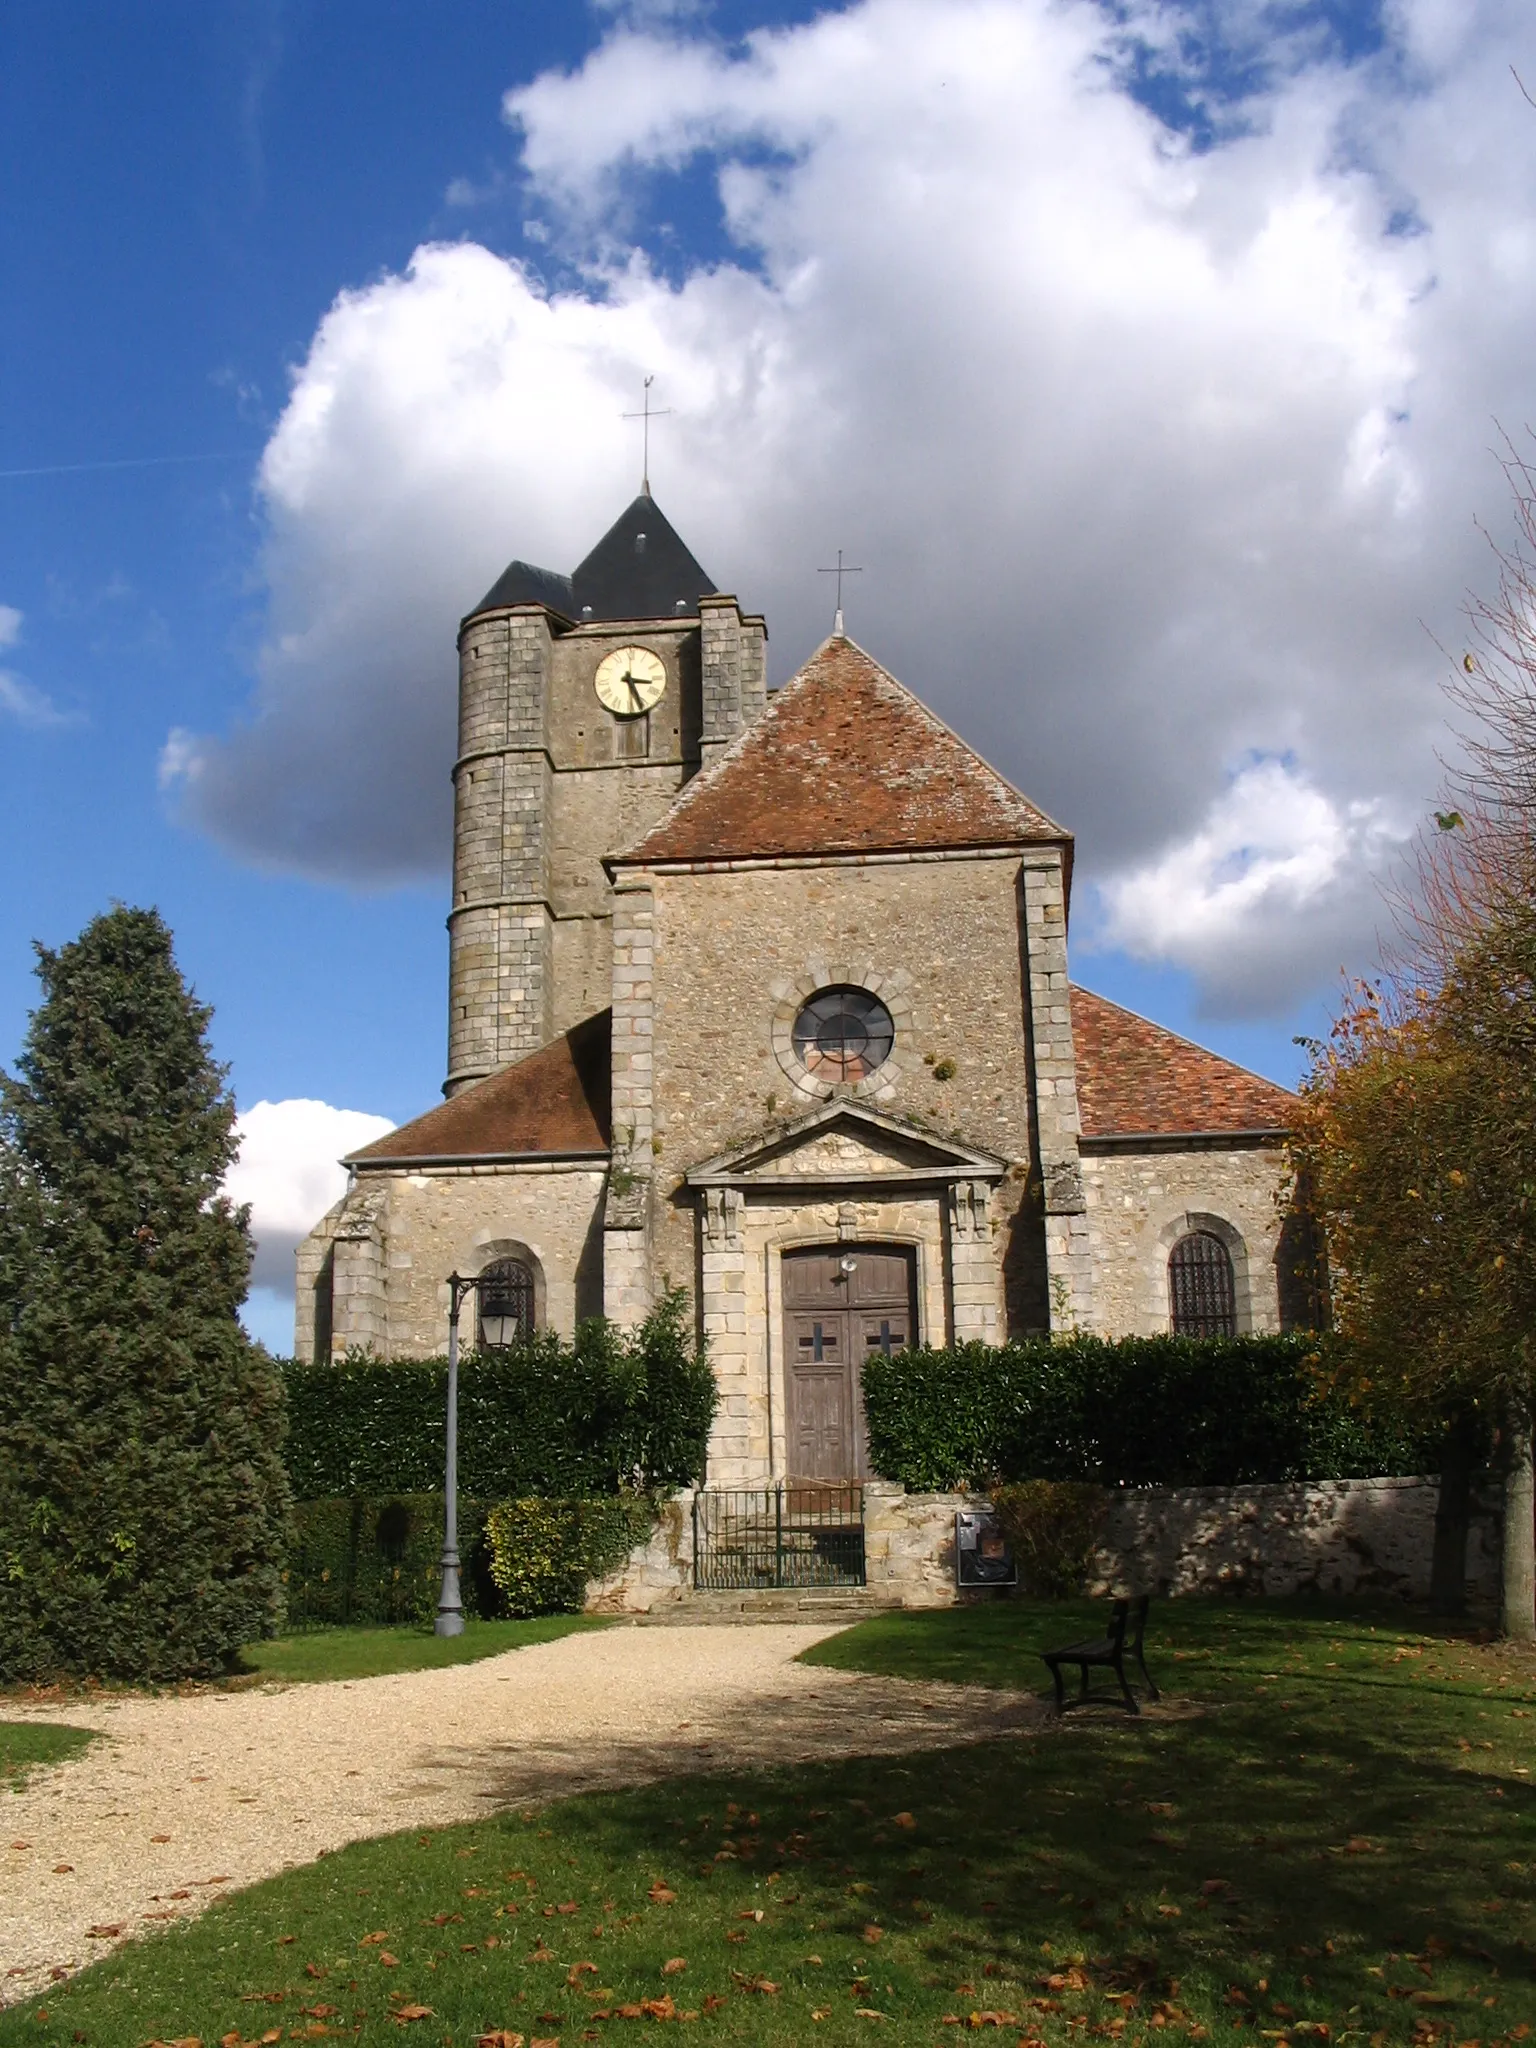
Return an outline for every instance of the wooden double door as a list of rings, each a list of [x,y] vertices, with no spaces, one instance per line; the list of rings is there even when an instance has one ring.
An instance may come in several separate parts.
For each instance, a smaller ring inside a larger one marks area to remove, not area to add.
[[[865,1430],[861,1378],[862,1359],[874,1352],[894,1352],[916,1341],[915,1253],[911,1248],[856,1244],[784,1252],[782,1259],[785,1346],[786,1460],[790,1479],[844,1482],[870,1477]]]

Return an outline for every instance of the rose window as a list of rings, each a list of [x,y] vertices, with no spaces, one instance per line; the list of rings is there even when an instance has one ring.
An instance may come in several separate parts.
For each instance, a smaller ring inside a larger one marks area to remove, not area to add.
[[[894,1023],[885,1005],[863,988],[844,986],[821,990],[803,1005],[793,1027],[792,1044],[799,1061],[814,1078],[831,1083],[856,1083],[875,1073],[891,1055],[894,1042]]]

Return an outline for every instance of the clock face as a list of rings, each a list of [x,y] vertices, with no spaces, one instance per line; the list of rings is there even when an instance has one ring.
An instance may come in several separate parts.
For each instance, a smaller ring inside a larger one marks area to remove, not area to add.
[[[622,647],[606,656],[596,670],[595,687],[598,699],[618,717],[637,716],[651,709],[663,696],[666,686],[666,672],[661,659],[649,650],[637,647]]]

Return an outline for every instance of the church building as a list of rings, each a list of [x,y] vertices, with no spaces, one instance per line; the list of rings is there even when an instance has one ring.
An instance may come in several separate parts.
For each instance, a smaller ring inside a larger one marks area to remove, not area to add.
[[[869,1352],[1077,1327],[1102,1333],[1272,1331],[1292,1320],[1283,1145],[1294,1102],[1287,1092],[1069,981],[1072,834],[1015,789],[838,626],[781,690],[766,688],[766,622],[720,592],[645,491],[569,577],[515,561],[462,623],[445,1101],[348,1158],[350,1189],[299,1249],[296,1352],[303,1357],[440,1354],[446,1341],[449,1274],[486,1275],[480,1313],[569,1332],[594,1314],[634,1325],[669,1286],[686,1289],[722,1391],[708,1475],[715,1487],[864,1476],[859,1367]]]

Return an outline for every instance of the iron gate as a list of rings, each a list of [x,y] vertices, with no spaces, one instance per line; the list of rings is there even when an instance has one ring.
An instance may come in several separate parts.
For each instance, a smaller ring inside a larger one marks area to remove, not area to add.
[[[701,1590],[735,1590],[864,1586],[866,1581],[862,1486],[782,1483],[768,1489],[700,1492],[694,1499],[694,1585]]]

